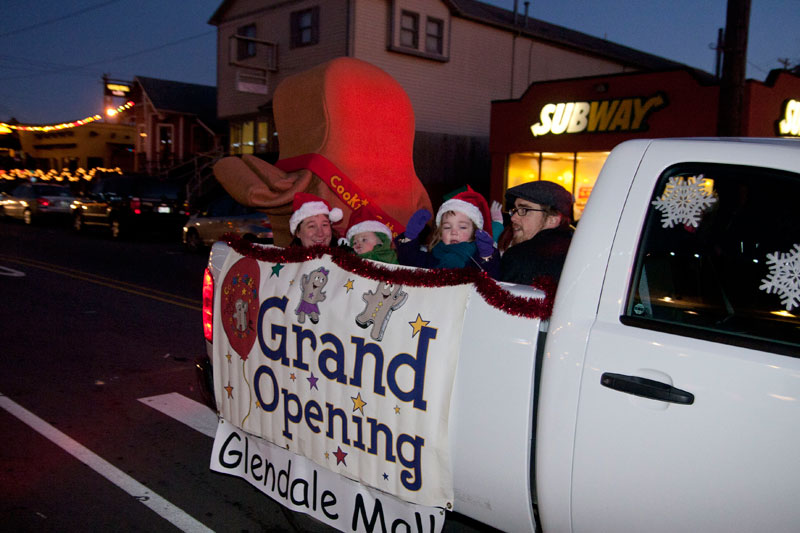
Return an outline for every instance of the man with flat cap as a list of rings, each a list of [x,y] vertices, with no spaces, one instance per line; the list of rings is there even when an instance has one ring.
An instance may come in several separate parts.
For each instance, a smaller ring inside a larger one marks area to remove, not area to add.
[[[545,181],[535,181],[522,184],[508,189],[505,196],[513,233],[511,244],[501,258],[501,281],[523,284],[531,284],[536,277],[543,275],[552,276],[557,283],[560,276],[573,233],[571,226],[573,197],[566,189],[556,183]]]

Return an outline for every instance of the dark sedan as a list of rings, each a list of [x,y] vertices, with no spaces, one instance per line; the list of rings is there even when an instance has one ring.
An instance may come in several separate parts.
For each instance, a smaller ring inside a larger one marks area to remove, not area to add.
[[[91,226],[107,228],[112,238],[146,232],[153,233],[172,234],[179,239],[181,228],[188,218],[184,187],[182,183],[148,176],[130,175],[112,175],[94,180],[88,192],[74,201],[73,227],[79,232]]]

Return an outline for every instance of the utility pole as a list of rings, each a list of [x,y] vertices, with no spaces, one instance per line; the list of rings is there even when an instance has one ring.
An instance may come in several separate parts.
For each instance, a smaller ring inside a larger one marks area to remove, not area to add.
[[[716,46],[712,47],[715,51],[715,76],[718,82],[720,80],[721,76],[722,61],[724,45],[724,29],[719,27]]]
[[[743,114],[745,90],[746,56],[751,0],[728,0],[724,41],[724,52],[719,96],[717,132],[718,136],[744,136],[744,118]]]

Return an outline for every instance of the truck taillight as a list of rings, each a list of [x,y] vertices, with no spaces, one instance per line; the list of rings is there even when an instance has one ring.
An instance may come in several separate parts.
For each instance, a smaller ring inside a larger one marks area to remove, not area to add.
[[[141,214],[141,200],[138,198],[131,198],[130,205],[132,211],[136,214]]]
[[[213,305],[214,283],[210,270],[207,267],[204,272],[202,294],[203,306],[203,327],[205,339],[212,343],[213,339]]]

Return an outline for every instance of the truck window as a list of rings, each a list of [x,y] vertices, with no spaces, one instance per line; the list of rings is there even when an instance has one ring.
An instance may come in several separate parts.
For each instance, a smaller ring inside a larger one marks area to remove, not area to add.
[[[800,194],[800,175],[762,168],[717,164],[687,163],[667,169],[654,190],[637,252],[636,263],[622,320],[625,324],[795,356],[800,356],[800,210],[796,207]]]

